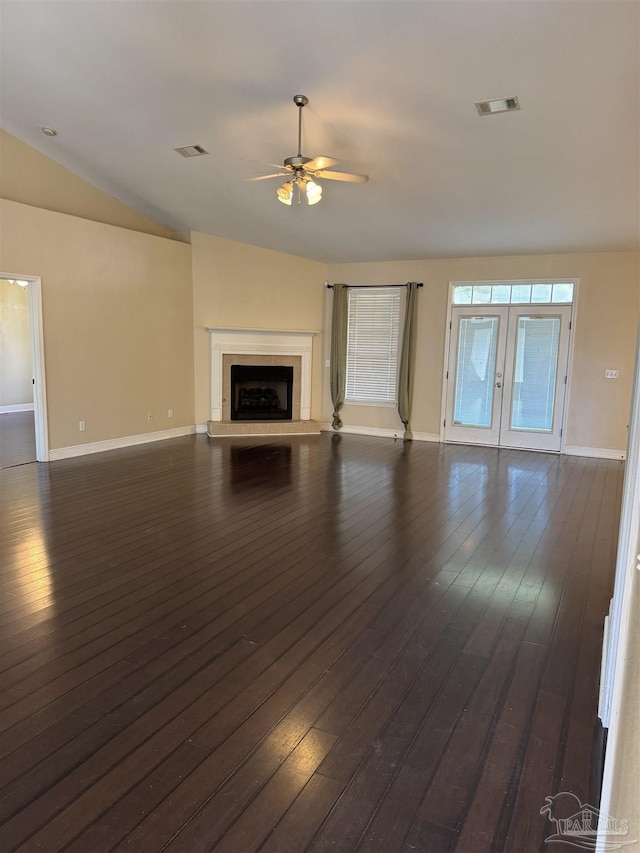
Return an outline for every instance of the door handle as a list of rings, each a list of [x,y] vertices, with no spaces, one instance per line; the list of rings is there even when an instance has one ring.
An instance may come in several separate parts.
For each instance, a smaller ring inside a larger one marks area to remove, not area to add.
[[[496,388],[500,388],[502,387],[502,383],[500,382],[496,382],[495,385]]]

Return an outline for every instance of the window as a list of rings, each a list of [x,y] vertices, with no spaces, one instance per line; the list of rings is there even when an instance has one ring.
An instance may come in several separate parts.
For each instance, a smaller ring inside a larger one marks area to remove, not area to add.
[[[574,282],[521,282],[479,283],[457,284],[453,285],[453,305],[478,304],[526,304],[541,303],[546,304],[573,303]]]
[[[387,404],[397,402],[398,349],[401,299],[403,292],[401,288],[371,287],[360,287],[349,290],[346,374],[346,401],[376,404]]]

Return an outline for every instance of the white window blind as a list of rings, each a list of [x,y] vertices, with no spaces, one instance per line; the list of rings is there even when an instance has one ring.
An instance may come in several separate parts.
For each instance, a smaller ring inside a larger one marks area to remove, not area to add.
[[[360,287],[349,290],[346,380],[346,400],[376,403],[394,403],[397,397],[398,347],[402,288]]]
[[[559,317],[533,317],[520,316],[518,320],[511,419],[510,429],[536,430],[550,432],[553,428],[553,422],[561,321]]]

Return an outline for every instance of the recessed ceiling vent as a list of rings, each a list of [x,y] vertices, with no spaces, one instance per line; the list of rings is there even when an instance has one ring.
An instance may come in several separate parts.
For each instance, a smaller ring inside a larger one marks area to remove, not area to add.
[[[210,153],[198,144],[175,148],[174,150],[182,156],[186,158],[194,157],[204,155]]]
[[[519,110],[520,108],[518,98],[516,96],[507,98],[488,100],[489,101],[476,102],[476,107],[480,116],[504,112]]]

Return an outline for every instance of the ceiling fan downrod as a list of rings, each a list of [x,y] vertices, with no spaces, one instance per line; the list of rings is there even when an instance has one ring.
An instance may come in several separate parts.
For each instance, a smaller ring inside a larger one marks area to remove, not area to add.
[[[290,166],[297,170],[304,167],[305,164],[311,162],[311,158],[302,156],[301,151],[301,124],[302,108],[308,104],[308,98],[304,95],[299,94],[293,96],[293,101],[299,109],[298,122],[298,147],[296,156],[287,158],[284,161],[285,166]]]
[[[301,124],[302,108],[308,104],[308,98],[303,95],[294,95],[293,100],[296,105],[299,109],[298,122],[298,147],[297,156],[301,158]]]

